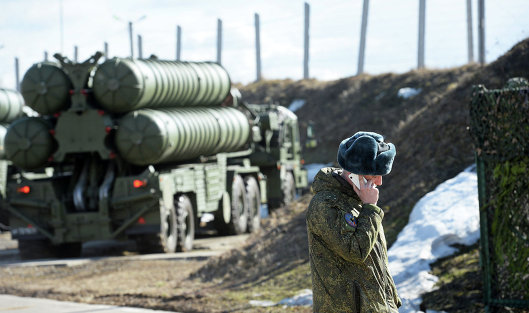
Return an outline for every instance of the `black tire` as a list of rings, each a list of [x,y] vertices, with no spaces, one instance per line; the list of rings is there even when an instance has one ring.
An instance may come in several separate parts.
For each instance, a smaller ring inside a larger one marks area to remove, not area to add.
[[[0,204],[2,207],[0,207],[0,232],[5,231],[9,229],[9,211],[6,211],[8,210],[2,208],[4,205],[4,204],[3,200],[0,200]]]
[[[229,221],[225,221],[223,217],[223,208],[222,201],[220,201],[219,208],[216,213],[215,218],[215,226],[220,235],[232,235],[245,233],[248,226],[248,204],[244,182],[240,175],[234,176],[230,196],[231,200],[230,217]]]
[[[175,202],[176,204],[177,237],[177,241],[176,250],[180,252],[192,251],[195,232],[195,221],[193,208],[190,199],[185,195],[180,195]]]
[[[136,243],[137,250],[140,254],[159,253],[171,253],[176,252],[177,242],[177,227],[176,212],[173,203],[166,206],[160,201],[160,206],[164,206],[164,210],[160,210],[160,233],[156,234],[142,234],[131,237]]]
[[[66,243],[53,247],[55,248],[54,250],[56,257],[61,258],[73,258],[80,257],[82,252],[82,243],[78,242],[75,242],[71,243]]]
[[[293,202],[296,198],[296,189],[294,177],[292,173],[293,172],[287,172],[283,180],[282,181],[282,203],[283,205],[287,205]]]
[[[55,256],[54,252],[54,248],[50,241],[46,239],[39,239],[37,240],[18,240],[18,247],[20,258],[25,260],[29,259],[50,258],[54,258]]]
[[[173,202],[163,211],[166,213],[161,213],[160,238],[160,244],[164,253],[172,253],[176,252],[178,239],[178,227],[176,214],[176,210]]]
[[[236,175],[233,180],[231,196],[231,217],[229,225],[229,234],[242,234],[246,232],[248,225],[248,203],[246,194],[246,190],[243,179],[240,175]]]
[[[55,258],[67,258],[80,257],[82,250],[82,243],[78,242],[70,243],[65,243],[58,245],[53,245],[50,240],[46,239],[39,239],[35,240],[18,240],[18,246],[19,252],[21,259],[32,259]]]
[[[248,225],[247,230],[249,233],[253,233],[260,229],[260,223],[261,219],[260,214],[261,200],[259,186],[256,179],[251,176],[245,177],[245,186],[248,204]]]

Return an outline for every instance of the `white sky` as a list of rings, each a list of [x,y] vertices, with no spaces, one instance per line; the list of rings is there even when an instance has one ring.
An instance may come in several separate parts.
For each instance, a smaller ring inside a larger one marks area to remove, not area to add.
[[[137,57],[137,33],[143,36],[143,57],[155,54],[162,59],[176,59],[176,25],[182,27],[182,60],[216,60],[217,17],[223,20],[223,40],[222,63],[231,75],[232,81],[247,83],[256,78],[254,13],[260,13],[262,75],[269,79],[301,79],[303,74],[303,32],[304,0],[153,0],[149,1],[131,0],[62,0],[63,14],[63,39],[61,48],[61,0],[0,0],[0,87],[15,88],[14,58],[19,57],[21,78],[31,65],[44,59],[44,51],[48,51],[51,60],[54,53],[61,52],[73,60],[74,46],[79,46],[79,61],[83,61],[98,50],[103,50],[104,42],[108,42],[110,56],[128,57],[130,53],[127,21],[134,21],[134,51]],[[322,80],[328,80],[355,75],[357,71],[359,38],[363,0],[307,0],[311,6],[310,27],[310,76]],[[418,11],[419,0],[370,0],[364,72],[373,74],[408,71],[417,66]],[[464,65],[467,61],[466,0],[428,0],[426,4],[426,32],[425,65],[430,68],[443,68]],[[486,61],[491,62],[521,40],[529,36],[529,0],[485,0],[486,36]],[[473,0],[474,57],[477,61],[477,0]],[[135,21],[145,15],[143,21]]]

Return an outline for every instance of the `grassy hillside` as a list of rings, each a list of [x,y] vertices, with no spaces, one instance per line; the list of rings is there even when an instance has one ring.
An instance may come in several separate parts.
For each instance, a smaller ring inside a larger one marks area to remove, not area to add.
[[[413,206],[421,197],[443,181],[455,176],[474,161],[473,147],[467,129],[469,124],[468,109],[473,84],[483,84],[490,88],[501,88],[510,77],[529,75],[529,40],[524,40],[496,61],[486,66],[471,65],[445,70],[429,70],[413,71],[403,74],[364,75],[327,82],[312,80],[294,81],[288,80],[264,81],[241,87],[242,96],[249,102],[261,103],[274,101],[287,106],[295,99],[303,99],[307,103],[296,112],[299,118],[303,135],[309,121],[313,122],[319,144],[318,148],[304,152],[306,162],[335,162],[337,146],[341,140],[360,130],[368,130],[381,133],[397,146],[397,154],[392,173],[384,178],[384,184],[381,188],[381,197],[379,202],[387,212],[384,221],[389,244],[394,242],[399,231],[407,222],[407,218]],[[404,99],[397,96],[398,90],[406,86],[423,90],[413,98]]]

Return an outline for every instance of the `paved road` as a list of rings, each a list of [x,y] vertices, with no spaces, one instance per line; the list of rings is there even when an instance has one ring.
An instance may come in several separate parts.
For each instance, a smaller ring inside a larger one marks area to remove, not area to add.
[[[74,266],[97,260],[103,260],[107,261],[118,260],[150,260],[173,259],[183,260],[187,259],[194,260],[201,260],[218,255],[231,249],[240,247],[249,236],[248,234],[233,236],[214,236],[195,239],[194,244],[194,250],[190,252],[181,253],[133,255],[108,256],[108,251],[112,251],[111,255],[122,250],[129,250],[130,246],[130,242],[103,241],[91,242],[83,245],[83,253],[84,257],[67,259],[48,259],[25,261],[20,259],[18,252],[16,241],[11,241],[9,235],[5,233],[0,235],[0,266]]]
[[[68,302],[58,301],[46,299],[20,297],[8,295],[0,295],[0,313],[8,313],[6,312],[14,313],[87,313],[91,312],[104,313],[156,313],[170,312],[166,311],[152,310],[136,308],[107,305],[96,305]]]

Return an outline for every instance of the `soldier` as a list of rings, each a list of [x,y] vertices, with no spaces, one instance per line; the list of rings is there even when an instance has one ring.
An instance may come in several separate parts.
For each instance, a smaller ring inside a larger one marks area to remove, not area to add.
[[[338,150],[338,162],[342,169],[330,167],[321,169],[315,178],[312,187],[315,194],[309,206],[306,219],[307,223],[313,292],[313,312],[397,312],[401,304],[395,285],[388,268],[387,248],[382,224],[383,212],[377,205],[379,192],[376,187],[382,185],[382,176],[389,174],[396,152],[394,144],[384,142],[383,136],[372,132],[358,132],[352,136],[342,141]]]

